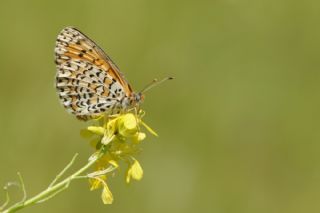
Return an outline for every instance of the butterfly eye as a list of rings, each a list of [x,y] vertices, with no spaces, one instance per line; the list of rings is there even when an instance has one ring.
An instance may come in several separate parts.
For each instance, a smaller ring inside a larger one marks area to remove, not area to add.
[[[141,93],[139,93],[135,95],[135,101],[138,103],[144,100],[144,95]]]

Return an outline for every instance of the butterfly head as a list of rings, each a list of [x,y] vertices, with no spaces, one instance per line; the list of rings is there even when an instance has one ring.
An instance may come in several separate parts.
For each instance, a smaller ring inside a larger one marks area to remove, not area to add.
[[[144,96],[141,92],[135,93],[134,92],[131,94],[130,101],[130,105],[133,106],[139,105],[142,101],[143,103],[144,97]]]
[[[122,107],[121,105],[121,107],[125,109],[131,108],[135,108],[136,107],[141,103],[142,103],[144,99],[144,95],[143,94],[139,92],[139,93],[132,92],[130,95],[131,96],[125,96],[123,100],[121,102]]]

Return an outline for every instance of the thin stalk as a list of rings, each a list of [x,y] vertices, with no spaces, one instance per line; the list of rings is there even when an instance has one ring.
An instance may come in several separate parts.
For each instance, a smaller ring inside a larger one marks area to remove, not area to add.
[[[106,150],[104,145],[96,154],[95,156],[88,161],[88,163],[78,170],[63,180],[55,184],[50,186],[45,190],[36,195],[35,196],[25,200],[25,201],[17,203],[10,207],[0,212],[3,213],[10,213],[15,212],[26,207],[34,205],[48,200],[55,196],[61,192],[65,190],[64,189],[68,187],[72,180],[77,179],[78,179],[78,175],[82,174],[84,172],[89,168],[98,160],[103,156]]]

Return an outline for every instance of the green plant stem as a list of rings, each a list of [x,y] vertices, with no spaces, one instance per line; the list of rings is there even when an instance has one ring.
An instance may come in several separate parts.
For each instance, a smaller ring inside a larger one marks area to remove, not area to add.
[[[36,195],[35,196],[25,200],[25,201],[17,203],[10,207],[0,212],[3,213],[10,213],[15,212],[26,207],[34,205],[48,200],[55,196],[61,192],[68,187],[72,180],[77,179],[80,174],[81,174],[89,168],[98,160],[104,155],[105,151],[105,147],[102,147],[93,159],[89,160],[89,162],[81,168],[63,180],[55,184],[50,186],[45,190]]]

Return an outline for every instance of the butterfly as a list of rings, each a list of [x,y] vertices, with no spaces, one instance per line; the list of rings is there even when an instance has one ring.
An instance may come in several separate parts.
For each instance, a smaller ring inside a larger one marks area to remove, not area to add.
[[[93,41],[77,29],[73,27],[65,27],[60,33],[57,38],[55,46],[55,60],[57,72],[55,85],[61,102],[68,112],[74,114],[78,119],[87,120],[95,116],[103,113],[107,113],[111,114],[118,111],[136,107],[144,98],[143,94],[134,92],[116,65],[106,53]]]

